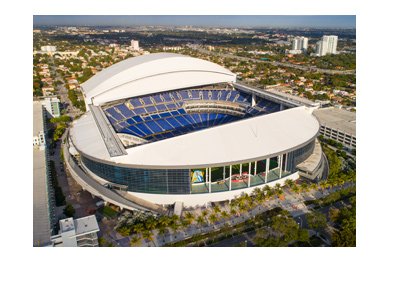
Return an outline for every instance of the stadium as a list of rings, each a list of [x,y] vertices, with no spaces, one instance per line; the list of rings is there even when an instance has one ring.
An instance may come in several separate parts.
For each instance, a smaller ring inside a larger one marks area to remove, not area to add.
[[[315,181],[321,178],[325,168],[324,157],[317,139],[319,123],[312,113],[316,106],[311,102],[297,97],[269,92],[240,83],[232,72],[216,64],[207,61],[178,54],[156,53],[127,59],[111,66],[96,74],[81,86],[87,109],[86,113],[73,122],[66,141],[67,165],[77,182],[94,195],[123,208],[157,209],[159,205],[169,205],[178,202],[186,206],[201,206],[212,202],[229,200],[243,193],[250,193],[254,188],[279,183],[283,185],[286,179],[298,179],[300,175]]]

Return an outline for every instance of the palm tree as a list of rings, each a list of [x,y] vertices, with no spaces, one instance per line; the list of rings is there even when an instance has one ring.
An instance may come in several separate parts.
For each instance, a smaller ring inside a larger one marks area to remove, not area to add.
[[[181,226],[184,227],[186,227],[190,225],[192,223],[186,219],[183,219],[181,222]]]
[[[240,204],[239,207],[239,211],[242,212],[246,211],[247,210],[247,206],[244,204]]]
[[[143,238],[148,240],[153,241],[153,233],[150,231],[146,230],[145,232],[144,230],[142,237],[143,235]]]
[[[181,224],[177,221],[172,221],[170,225],[170,227],[173,231],[175,234],[177,231],[181,226]]]
[[[237,213],[236,207],[231,205],[230,208],[230,214],[232,215],[236,215]]]
[[[219,206],[217,205],[215,205],[213,209],[214,213],[217,214],[221,212],[221,210]]]
[[[164,229],[168,227],[170,225],[170,221],[171,221],[169,217],[167,216],[163,216],[158,219],[158,226],[157,226],[159,229],[164,228]]]
[[[191,212],[186,212],[185,214],[185,218],[188,223],[191,224],[193,221],[195,217],[194,216]]]
[[[293,187],[295,184],[293,180],[291,179],[286,179],[285,182],[285,186],[286,184],[289,188],[293,188]]]
[[[146,230],[152,231],[152,230],[156,228],[157,224],[157,221],[152,217],[148,218],[145,222],[145,226]]]
[[[137,224],[133,225],[133,229],[136,234],[141,234],[145,229],[143,223],[135,223]]]
[[[132,236],[132,237],[130,241],[130,246],[137,246],[140,240],[141,239],[137,236],[136,235]]]
[[[316,183],[312,183],[310,186],[310,189],[315,190],[317,190],[318,186]]]
[[[162,226],[159,225],[158,228],[158,234],[160,235],[164,235],[166,232],[166,228]]]
[[[208,211],[206,209],[202,211],[201,214],[204,218],[208,215]]]
[[[281,195],[283,192],[282,187],[280,183],[276,183],[274,187],[275,190],[278,195]]]
[[[319,186],[320,186],[322,190],[326,189],[328,185],[328,183],[325,179],[323,182],[322,180],[319,184]]]
[[[216,213],[215,215],[214,213],[210,215],[209,218],[209,219],[212,224],[216,224],[214,223],[218,220],[218,216],[217,218]]]
[[[179,228],[181,226],[179,222],[179,217],[176,215],[174,215],[170,217],[169,226],[175,233]]]
[[[205,224],[205,220],[203,216],[201,215],[196,218],[196,222],[200,225],[201,225]]]
[[[229,215],[226,211],[222,211],[221,213],[221,217],[225,219],[229,217]]]
[[[255,197],[261,192],[262,192],[260,188],[256,187],[257,188],[254,188],[252,192],[252,196]]]
[[[266,195],[268,198],[270,191],[271,193],[271,187],[267,185],[265,185],[262,190]]]
[[[305,182],[303,182],[300,187],[302,188],[300,189],[304,192],[307,192],[308,190],[308,184]]]
[[[294,185],[292,189],[293,192],[298,193],[299,193],[300,187],[299,189],[298,185]]]

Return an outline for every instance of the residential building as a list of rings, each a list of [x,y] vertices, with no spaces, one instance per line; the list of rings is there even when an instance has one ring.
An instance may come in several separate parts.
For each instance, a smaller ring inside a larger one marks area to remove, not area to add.
[[[317,42],[316,48],[316,52],[317,56],[324,56],[328,54],[336,54],[337,52],[337,48],[338,36],[334,36],[333,35],[329,36],[323,36],[320,41]]]
[[[43,52],[47,52],[51,53],[56,51],[56,47],[55,46],[51,46],[47,45],[49,46],[41,46],[41,51]]]
[[[292,50],[295,50],[306,51],[308,47],[308,38],[304,37],[295,37],[292,42]]]
[[[98,246],[98,241],[97,232],[99,232],[99,227],[95,215],[90,215],[92,216],[88,216],[76,219],[71,218],[67,218],[59,221],[60,229],[59,234],[52,236],[51,239],[54,247],[94,247]]]
[[[58,117],[61,115],[60,106],[60,100],[57,98],[45,98],[42,102],[42,104],[45,108],[49,115],[50,113],[51,117]]]
[[[139,51],[140,47],[139,49],[139,41],[135,40],[131,40],[131,48],[135,51]]]
[[[53,233],[55,221],[55,214],[54,191],[52,187],[48,162],[48,157],[45,138],[46,125],[44,108],[40,102],[33,102],[33,246],[47,246],[51,244],[50,238]]]

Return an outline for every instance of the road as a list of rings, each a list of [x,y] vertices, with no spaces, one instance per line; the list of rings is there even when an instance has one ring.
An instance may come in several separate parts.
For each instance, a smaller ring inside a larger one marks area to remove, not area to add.
[[[231,58],[244,61],[251,61],[259,63],[267,63],[271,64],[275,66],[280,66],[298,69],[306,71],[310,71],[315,72],[327,74],[338,74],[343,75],[354,74],[357,72],[354,70],[349,70],[343,71],[337,70],[321,69],[316,67],[299,65],[294,64],[275,61],[265,61],[246,57],[231,55],[233,54],[224,54],[216,52],[209,51],[198,46],[192,44],[191,48],[205,54],[211,55],[219,57]]]
[[[81,114],[82,113],[78,108],[74,107],[68,97],[68,91],[66,87],[65,86],[65,82],[57,70],[53,59],[52,56],[49,62],[49,65],[52,72],[55,76],[55,82],[59,81],[63,83],[61,84],[57,84],[56,87],[56,93],[59,97],[60,95],[60,100],[63,105],[64,110],[66,111],[66,115],[70,116],[72,119]]]

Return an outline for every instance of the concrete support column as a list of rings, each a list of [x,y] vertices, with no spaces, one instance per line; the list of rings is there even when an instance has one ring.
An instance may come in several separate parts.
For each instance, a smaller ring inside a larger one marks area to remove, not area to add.
[[[206,168],[205,182],[206,186],[207,188],[208,186],[208,168]]]
[[[191,173],[191,169],[189,169],[189,192],[191,195],[192,191],[192,180]],[[167,178],[167,192],[168,190],[168,176]]]
[[[232,165],[230,165],[229,168],[229,190],[232,190]]]
[[[248,177],[248,187],[250,187],[251,177],[251,162],[249,162],[249,166]]]
[[[211,173],[211,166],[209,169],[209,191],[211,194],[211,178],[212,180]]]
[[[265,183],[267,183],[269,168],[270,159],[268,157],[266,160],[265,176]]]
[[[254,172],[254,176],[256,176],[257,172],[257,161],[255,161]]]
[[[285,160],[284,171],[287,172],[288,158],[288,153],[285,153],[284,156],[285,156]]]
[[[240,175],[242,175],[242,164],[240,164]]]
[[[224,165],[223,168],[223,180],[227,179],[226,178],[225,173],[226,170]]]
[[[282,167],[283,155],[279,155],[281,156],[278,156],[279,172],[279,178],[283,177],[282,176]]]
[[[256,95],[254,94],[252,94],[252,102],[251,106],[255,106],[256,104]]]

